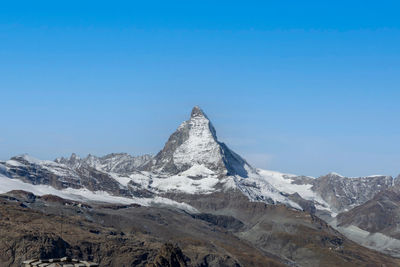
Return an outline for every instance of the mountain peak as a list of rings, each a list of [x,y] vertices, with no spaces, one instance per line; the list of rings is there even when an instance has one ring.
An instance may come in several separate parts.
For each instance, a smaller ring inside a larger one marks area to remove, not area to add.
[[[199,106],[194,106],[191,113],[191,118],[198,117],[203,117],[207,118],[207,117],[203,111]]]
[[[145,170],[171,174],[176,174],[181,173],[191,168],[196,165],[201,165],[219,175],[238,175],[246,178],[249,170],[253,168],[243,159],[238,155],[229,149],[225,144],[218,141],[215,130],[212,124],[200,107],[195,106],[192,110],[190,119],[182,123],[174,133],[169,138],[163,149],[147,164],[142,168]]]

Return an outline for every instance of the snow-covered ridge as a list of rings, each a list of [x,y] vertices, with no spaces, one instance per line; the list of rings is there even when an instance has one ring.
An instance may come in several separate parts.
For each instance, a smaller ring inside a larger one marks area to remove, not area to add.
[[[190,119],[182,123],[170,137],[162,150],[147,164],[141,169],[159,173],[166,173],[172,175],[178,174],[187,170],[196,165],[202,165],[211,170],[218,175],[222,177],[228,175],[237,175],[246,177],[253,169],[245,160],[231,150],[223,143],[218,141],[215,129],[209,119],[200,108],[196,106],[192,110]]]
[[[302,199],[312,202],[316,209],[328,211],[334,216],[337,210],[332,199],[327,199],[329,192],[318,190],[324,180],[336,183],[336,177],[340,178],[339,183],[334,186],[327,184],[336,192],[335,197],[341,199],[353,198],[358,191],[356,185],[363,189],[369,180],[376,180],[379,189],[386,180],[379,176],[360,178],[347,178],[330,175],[319,178],[304,177],[277,172],[258,169],[245,178],[238,175],[222,177],[202,164],[194,164],[188,169],[175,175],[162,174],[137,170],[127,173],[105,172],[103,166],[87,164],[106,174],[112,179],[119,184],[120,189],[138,191],[145,190],[151,193],[152,197],[143,198],[144,203],[151,203],[150,199],[167,192],[191,194],[208,194],[223,190],[235,188],[240,190],[253,201],[264,201],[268,203],[282,203],[298,209],[302,208],[298,203],[290,199],[289,195],[298,194]],[[46,170],[55,175],[62,181],[67,177],[80,181],[81,177],[75,170],[79,165],[59,163],[45,160],[39,160],[27,155],[23,155],[7,161],[0,163],[0,172],[4,174],[12,169],[19,168],[23,170],[33,165],[40,169]],[[23,183],[16,179],[11,179],[3,175],[1,178],[4,186],[3,191],[8,188],[4,183],[4,179],[9,179],[13,185],[12,189],[27,189],[49,193],[56,189],[60,197],[71,198],[89,196],[88,191],[95,192],[89,199],[95,199],[112,202],[117,201],[125,202],[130,201],[141,204],[138,197],[128,197],[117,195],[113,192],[101,191],[91,191],[85,187],[79,188],[66,188],[62,190],[53,188],[48,185],[40,185],[40,187],[27,187],[30,183]],[[337,186],[341,186],[343,193],[338,193]]]
[[[120,173],[126,173],[130,172],[139,168],[151,160],[152,156],[148,154],[139,156],[132,156],[126,153],[114,153],[99,157],[90,154],[86,157],[82,158],[73,153],[70,158],[56,158],[55,162],[64,164],[74,168],[77,168],[83,165],[87,165],[101,171]]]
[[[344,178],[344,176],[336,172],[331,172],[327,175],[340,177]]]
[[[261,176],[266,180],[279,191],[288,194],[293,194],[298,193],[303,199],[307,200],[314,201],[322,205],[329,206],[317,193],[312,190],[312,184],[299,184],[295,183],[297,176],[292,174],[287,174],[271,171],[266,170],[258,169]],[[308,178],[315,179],[310,177]]]
[[[50,194],[58,196],[67,199],[85,202],[103,202],[110,203],[133,204],[139,204],[143,206],[164,205],[173,206],[180,209],[186,210],[192,213],[197,213],[198,211],[188,204],[174,201],[173,200],[157,196],[150,198],[146,198],[130,197],[130,198],[112,195],[104,191],[91,191],[85,188],[78,189],[68,188],[60,190],[48,185],[35,185],[16,179],[11,179],[0,174],[0,193],[6,193],[13,190],[22,190],[27,191],[39,196]]]
[[[209,194],[230,189],[241,190],[251,201],[261,201],[273,204],[280,203],[299,209],[315,209],[333,214],[351,208],[368,200],[376,193],[393,185],[393,178],[389,176],[373,176],[358,178],[348,178],[336,173],[332,173],[316,178],[283,173],[253,168],[241,157],[217,139],[216,132],[210,120],[199,107],[193,107],[190,119],[182,123],[170,137],[162,150],[154,157],[148,155],[134,156],[124,153],[115,153],[99,157],[91,155],[82,158],[74,154],[69,158],[59,158],[54,161],[39,160],[27,155],[18,156],[4,162],[0,162],[0,179],[13,179],[14,186],[25,184],[40,185],[47,190],[51,184],[54,189],[65,193],[71,190],[96,192],[96,196],[106,193],[109,200],[121,197],[133,200],[142,199],[152,199],[169,192],[189,194]],[[16,179],[20,180],[26,184],[15,183]]]
[[[222,177],[214,171],[201,164],[194,164],[188,169],[175,175],[163,174],[137,170],[124,174],[112,172],[104,172],[102,166],[87,164],[89,165],[75,164],[80,158],[75,155],[72,156],[73,161],[65,163],[60,163],[36,159],[27,155],[24,155],[13,159],[0,164],[5,170],[9,172],[14,179],[4,176],[0,177],[4,186],[3,191],[8,188],[9,190],[20,189],[31,191],[37,194],[46,194],[53,193],[61,197],[74,199],[86,196],[89,200],[93,200],[114,202],[118,201],[125,203],[126,201],[139,204],[150,203],[151,199],[161,194],[169,192],[189,194],[208,194],[228,189],[237,188],[246,194],[251,200],[258,201],[265,201],[269,203],[283,203],[301,210],[301,207],[281,194],[281,191],[273,186],[268,180],[268,176],[260,170],[261,175],[253,172],[248,178],[237,176],[228,176]],[[145,190],[151,194],[151,198],[146,197],[139,201],[141,198],[116,195],[115,190],[103,191],[90,190],[84,187],[76,188],[54,188],[47,184],[31,184],[26,182],[27,177],[19,177],[11,171],[16,168],[22,172],[31,169],[35,165],[35,172],[42,172],[39,170],[44,170],[57,176],[59,181],[63,181],[72,178],[77,181],[77,184],[82,185],[82,168],[93,168],[97,170],[96,175],[103,175],[107,174],[110,179],[119,184],[121,190],[132,190],[133,192]],[[16,179],[21,178],[23,181]]]
[[[67,176],[71,179],[79,179],[79,175],[73,170],[64,165],[53,161],[47,160],[41,160],[31,156],[27,154],[23,154],[12,158],[12,159],[5,161],[3,165],[0,161],[0,166],[2,165],[4,170],[5,172],[12,168],[20,168],[25,167],[29,165],[37,166],[60,177]]]
[[[187,139],[173,152],[173,161],[176,167],[180,170],[184,170],[187,166],[191,166],[194,164],[205,166],[211,169],[219,169],[219,164],[223,161],[219,145],[216,140],[215,131],[212,125],[206,116],[198,114],[191,117],[191,119],[183,123],[178,129],[189,128]]]
[[[101,173],[106,174],[123,190],[135,192],[145,190],[153,197],[169,192],[191,194],[207,194],[228,189],[239,189],[253,201],[263,201],[269,203],[282,203],[298,209],[303,209],[297,202],[289,197],[297,193],[302,199],[312,202],[317,210],[326,211],[334,215],[339,211],[337,202],[346,201],[350,204],[343,205],[343,209],[348,209],[355,205],[355,196],[367,186],[369,180],[373,180],[378,188],[385,187],[385,180],[380,176],[376,176],[361,178],[348,178],[332,174],[318,178],[296,176],[296,175],[258,169],[246,177],[236,175],[222,177],[214,171],[201,164],[194,163],[189,169],[174,175],[135,170],[130,172],[117,173],[112,171],[105,171],[104,165],[92,164],[86,166],[96,169]],[[65,163],[61,163],[44,160],[39,160],[27,155],[23,155],[1,163],[0,170],[4,173],[16,168],[25,169],[32,165],[56,175],[61,182],[67,179],[77,180],[77,184],[81,184],[82,175],[75,170],[84,167],[82,162],[75,164],[81,159],[75,155],[70,157],[74,160]],[[106,191],[101,190],[96,193],[105,192],[110,196],[109,200],[113,201],[113,197],[124,197],[106,187]],[[335,191],[334,197],[339,200],[333,199],[326,187]],[[71,188],[67,190],[90,190],[82,186],[78,188]],[[86,159],[92,159],[97,157],[90,156]],[[389,179],[386,184],[392,183]],[[47,190],[49,185],[44,185]]]

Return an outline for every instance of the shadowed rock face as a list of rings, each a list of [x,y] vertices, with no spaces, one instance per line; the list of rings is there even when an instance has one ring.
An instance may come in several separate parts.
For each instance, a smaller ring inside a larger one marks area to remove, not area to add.
[[[202,213],[198,214],[193,214],[192,216],[193,218],[202,220],[210,223],[210,224],[218,226],[226,229],[233,230],[237,230],[241,229],[244,225],[241,221],[232,216],[218,215],[214,215],[210,213]]]
[[[148,267],[168,266],[173,267],[186,267],[189,260],[182,252],[180,248],[178,246],[168,243],[162,246],[159,251],[152,263],[148,264]]]
[[[68,158],[56,158],[55,162],[67,165],[73,169],[77,169],[82,166],[87,166],[107,172],[112,172],[122,174],[132,173],[152,159],[152,156],[147,154],[140,156],[132,156],[126,153],[113,153],[100,157],[89,155],[85,158],[80,158],[74,153]]]
[[[342,213],[337,216],[339,226],[348,226],[353,225],[371,233],[379,232],[391,237],[399,239],[400,237],[400,189],[396,186],[394,187],[380,192],[372,199],[359,206],[356,207],[347,212]]]
[[[311,201],[305,200],[297,193],[295,193],[290,195],[289,194],[288,198],[293,201],[299,204],[303,210],[309,212],[310,214],[314,214],[316,213],[316,209],[314,203]]]
[[[377,176],[353,178],[344,177],[333,173],[323,176],[322,176],[312,181],[313,186],[312,190],[316,192],[333,208],[335,212],[341,212],[345,210],[361,204],[371,199],[379,192],[387,189],[391,187],[393,183],[393,178],[390,176]]]
[[[143,170],[173,174],[179,173],[189,169],[195,164],[199,164],[204,166],[218,174],[223,175],[238,175],[243,177],[247,177],[249,171],[253,170],[251,166],[242,158],[231,150],[223,143],[219,142],[217,138],[215,129],[208,118],[200,108],[196,106],[192,110],[190,119],[181,124],[175,132],[170,137],[162,150],[148,163],[141,168]]]
[[[31,159],[27,156],[19,156],[11,158],[12,164],[5,162],[4,166],[8,168],[7,172],[7,176],[11,178],[18,178],[25,182],[36,185],[49,185],[57,189],[73,188],[75,189],[86,188],[92,191],[106,191],[116,195],[131,196],[132,194],[129,190],[122,188],[118,182],[106,172],[100,171],[86,164],[78,164],[73,168],[69,166],[49,161],[43,161],[37,162]]]
[[[31,158],[25,155],[23,156],[19,156],[13,157],[8,161],[3,163],[5,168],[7,168],[7,176],[13,178],[18,178],[26,182],[33,184],[40,184],[49,185],[54,187],[58,189],[67,188],[81,188],[82,186],[80,177],[77,173],[66,166],[61,165],[51,162],[46,162],[45,165],[39,164],[35,161],[30,159]]]

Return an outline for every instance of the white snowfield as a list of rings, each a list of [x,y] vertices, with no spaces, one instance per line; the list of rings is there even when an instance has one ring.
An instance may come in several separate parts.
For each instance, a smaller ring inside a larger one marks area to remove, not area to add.
[[[303,185],[293,184],[293,179],[296,175],[285,174],[277,172],[258,169],[254,171],[249,170],[249,174],[247,178],[236,176],[232,176],[220,177],[211,170],[203,165],[196,163],[190,168],[179,174],[170,176],[148,172],[141,172],[137,171],[128,175],[123,175],[111,172],[107,172],[111,177],[117,181],[122,189],[130,187],[138,189],[145,189],[152,192],[156,195],[168,192],[191,194],[208,194],[223,190],[234,189],[238,189],[246,195],[251,201],[264,201],[270,203],[282,203],[299,210],[303,209],[297,204],[284,195],[298,193],[303,199],[314,201],[316,205],[317,209],[325,210],[335,215],[330,209],[328,204],[316,193],[311,189],[311,185],[307,184]],[[52,194],[68,199],[84,201],[96,201],[116,203],[135,203],[147,206],[162,203],[179,207],[188,210],[194,210],[194,208],[182,203],[178,203],[169,199],[160,197],[152,198],[130,198],[118,196],[114,196],[109,193],[102,191],[93,192],[86,189],[77,189],[67,188],[63,190],[58,190],[50,186],[44,185],[34,185],[22,182],[21,180],[0,176],[0,193],[4,193],[12,190],[22,190],[29,191],[37,195]],[[74,170],[63,164],[45,160],[40,160],[24,154],[22,158],[29,163],[36,164],[49,171],[59,176],[61,181],[65,176],[80,179]],[[23,166],[23,163],[15,160],[10,160],[5,162],[11,166]],[[97,164],[91,165],[98,170],[104,172],[104,166]]]
[[[138,204],[145,206],[168,205],[194,213],[198,212],[195,208],[187,204],[174,201],[163,197],[145,198],[137,198],[135,197],[131,198],[115,196],[103,191],[91,191],[87,189],[78,189],[68,188],[61,190],[55,188],[47,185],[35,185],[24,182],[18,179],[13,179],[0,174],[0,193],[6,193],[13,190],[23,190],[41,196],[49,194],[58,196],[65,199],[74,200],[84,202],[100,202],[124,204]]]
[[[291,174],[286,174],[278,172],[259,169],[257,169],[263,180],[265,180],[279,191],[287,194],[291,194],[298,193],[303,199],[313,201],[316,205],[316,209],[326,210],[330,211],[329,204],[323,200],[321,196],[312,190],[312,184],[297,184],[293,183],[295,177],[299,176]]]
[[[219,181],[217,178],[209,177],[203,178],[199,180],[195,180],[185,176],[177,175],[166,178],[153,178],[152,186],[160,191],[166,192],[171,191],[180,192],[190,194],[208,194],[216,191],[214,188],[215,185],[219,183]]]
[[[297,176],[259,169],[253,173],[249,172],[249,177],[245,178],[238,176],[228,176],[222,179],[216,175],[213,171],[201,164],[194,164],[191,168],[177,175],[165,176],[148,172],[139,172],[126,177],[111,172],[112,177],[116,180],[123,186],[128,186],[130,182],[155,193],[173,192],[177,193],[194,194],[208,194],[229,189],[239,189],[253,201],[271,201],[275,203],[280,203],[288,205],[296,209],[302,209],[299,205],[286,197],[281,193],[290,194],[298,193],[303,199],[314,201],[319,209],[330,211],[329,206],[320,196],[311,190],[311,185],[302,185],[292,184],[292,178]],[[222,187],[215,188],[219,183]]]
[[[303,209],[297,204],[286,197],[281,193],[290,194],[297,193],[306,200],[314,201],[320,205],[321,209],[329,210],[329,206],[321,197],[311,190],[311,185],[302,185],[292,184],[294,175],[289,175],[276,172],[258,169],[256,173],[249,173],[249,177],[245,178],[238,176],[228,176],[222,179],[216,176],[213,171],[200,164],[194,164],[191,168],[177,175],[169,176],[162,176],[158,174],[153,174],[148,172],[144,172],[133,174],[128,177],[122,177],[116,174],[111,174],[120,184],[126,186],[131,182],[154,192],[175,192],[189,194],[208,194],[222,190],[233,189],[239,189],[253,201],[271,200],[276,203],[283,203],[297,209]],[[219,183],[222,187],[215,188]]]
[[[173,155],[174,164],[180,169],[182,166],[196,164],[207,166],[213,166],[217,168],[217,164],[223,160],[222,157],[219,144],[218,144],[214,135],[210,121],[205,116],[196,116],[184,122],[179,126],[178,130],[185,127],[189,127],[189,137],[184,143],[177,148]]]
[[[290,206],[296,209],[302,210],[302,208],[296,203],[289,199],[285,196],[275,187],[268,181],[268,177],[263,176],[255,173],[251,173],[248,178],[236,177],[235,178],[236,185],[250,200],[255,201],[264,201],[276,203],[282,203]]]

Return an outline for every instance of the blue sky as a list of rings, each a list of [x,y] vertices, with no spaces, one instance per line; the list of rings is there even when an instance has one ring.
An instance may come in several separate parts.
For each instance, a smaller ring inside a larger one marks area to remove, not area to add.
[[[75,152],[83,156],[89,153],[100,155],[113,152],[127,152],[133,154],[156,153],[179,124],[188,117],[192,106],[200,105],[212,120],[220,139],[256,166],[286,172],[317,176],[334,171],[350,176],[381,174],[396,175],[400,173],[400,134],[399,111],[400,89],[400,22],[398,1],[116,1],[20,1],[16,3],[1,3],[0,14],[0,115],[0,160],[17,154],[28,153],[41,159],[51,159]]]

